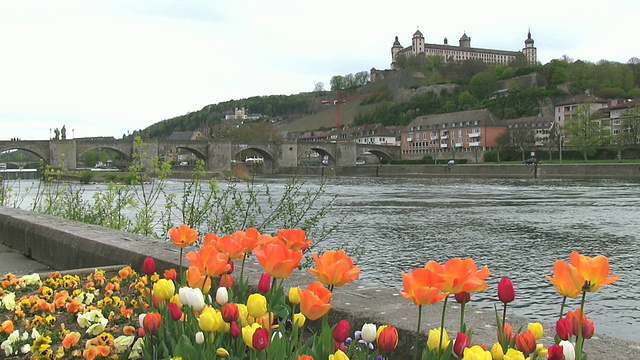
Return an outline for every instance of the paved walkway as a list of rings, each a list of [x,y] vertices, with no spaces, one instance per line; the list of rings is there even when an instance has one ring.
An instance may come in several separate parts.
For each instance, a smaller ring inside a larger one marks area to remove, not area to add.
[[[47,272],[53,270],[47,266],[27,257],[0,243],[0,278],[9,272],[20,276],[30,274],[36,272]]]

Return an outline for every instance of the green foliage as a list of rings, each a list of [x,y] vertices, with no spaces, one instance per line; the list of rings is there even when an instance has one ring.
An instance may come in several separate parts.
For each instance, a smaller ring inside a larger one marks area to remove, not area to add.
[[[499,162],[499,156],[498,151],[494,150],[489,150],[484,152],[484,162],[487,163]]]
[[[475,75],[471,78],[469,85],[469,91],[475,98],[480,99],[485,99],[491,97],[493,93],[497,90],[497,80],[494,74],[490,72],[483,72]]]
[[[95,176],[95,173],[91,171],[85,171],[80,174],[80,182],[84,184],[87,184],[91,182]]]
[[[590,103],[578,105],[574,110],[572,117],[566,120],[564,128],[565,135],[571,139],[570,142],[571,146],[581,151],[585,160],[587,160],[588,156],[593,154],[602,142],[597,125],[592,121],[593,115]]]

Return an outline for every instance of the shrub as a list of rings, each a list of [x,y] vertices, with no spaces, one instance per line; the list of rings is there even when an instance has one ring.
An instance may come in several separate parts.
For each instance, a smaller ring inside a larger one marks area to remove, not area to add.
[[[95,175],[95,173],[90,171],[85,171],[80,174],[80,182],[84,184],[87,184],[91,182]]]

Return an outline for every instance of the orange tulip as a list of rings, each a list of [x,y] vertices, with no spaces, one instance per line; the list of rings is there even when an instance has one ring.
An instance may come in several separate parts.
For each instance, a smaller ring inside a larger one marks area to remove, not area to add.
[[[245,253],[252,252],[257,245],[260,234],[256,229],[251,227],[244,231],[238,231],[233,234],[239,237],[241,241]]]
[[[244,248],[242,244],[242,240],[240,236],[235,234],[230,235],[226,235],[218,239],[215,245],[218,249],[220,251],[227,254],[230,259],[241,259],[245,257]]]
[[[515,342],[517,349],[521,351],[526,356],[534,352],[536,348],[536,340],[534,334],[529,330],[524,331],[524,332],[516,334],[515,338]]]
[[[208,293],[211,288],[211,278],[208,278],[200,272],[201,271],[194,266],[188,268],[186,274],[188,287],[202,289],[204,294]],[[204,284],[205,279],[206,277],[206,284]],[[205,288],[203,289],[203,283]]]
[[[316,320],[325,315],[329,311],[331,306],[330,303],[332,293],[321,283],[317,281],[313,281],[305,290],[299,290],[299,295],[301,300],[300,305],[300,310],[309,320]]]
[[[594,292],[598,291],[601,286],[611,284],[619,278],[618,274],[609,275],[609,265],[607,257],[600,255],[593,258],[579,254],[577,251],[573,251],[570,256],[570,262],[578,271],[584,279],[583,291]]]
[[[487,286],[486,279],[491,273],[486,265],[479,271],[473,259],[469,258],[464,259],[456,258],[452,258],[442,265],[434,261],[429,261],[424,267],[439,275],[444,281],[440,288],[442,292],[454,294],[465,292],[469,293],[473,292],[486,290]]]
[[[267,273],[274,278],[283,279],[288,277],[291,273],[299,264],[302,258],[302,251],[299,250],[295,251],[289,248],[282,241],[270,241],[255,249],[254,248],[254,253],[259,262]]]
[[[191,228],[184,224],[177,228],[171,228],[168,232],[173,244],[181,248],[183,248],[197,240],[198,234],[196,230]]]
[[[143,323],[143,327],[146,333],[151,334],[155,334],[158,330],[161,324],[162,320],[162,319],[160,314],[156,312],[149,312],[144,316]]]
[[[582,291],[582,286],[584,285],[585,281],[583,277],[579,272],[577,268],[562,260],[557,260],[554,264],[554,277],[552,278],[547,275],[544,276],[550,280],[552,284],[556,287],[557,292],[564,297],[576,298]]]
[[[314,360],[314,358],[312,356],[308,355],[304,354],[306,355],[298,355],[296,360]]]
[[[278,232],[277,237],[286,243],[289,248],[293,250],[302,250],[308,247],[311,242],[311,239],[306,240],[306,234],[304,230],[300,229],[279,229]]]
[[[444,282],[442,278],[437,274],[426,268],[418,268],[409,273],[402,273],[404,291],[400,292],[404,297],[413,301],[415,305],[434,304],[446,298],[448,294],[440,292],[440,287]]]
[[[346,255],[345,251],[341,249],[337,251],[333,250],[328,250],[320,257],[316,254],[312,254],[312,255],[317,267],[309,269],[309,272],[316,276],[323,284],[339,287],[351,282],[359,276],[360,269],[354,265],[350,257]]]
[[[186,254],[187,260],[205,275],[212,277],[217,277],[225,273],[230,269],[228,254],[221,253],[213,245],[208,245],[203,247],[198,251],[193,251]]]
[[[218,243],[219,238],[216,234],[212,233],[206,234],[203,240],[203,247],[206,246],[211,245],[216,246],[217,241]]]

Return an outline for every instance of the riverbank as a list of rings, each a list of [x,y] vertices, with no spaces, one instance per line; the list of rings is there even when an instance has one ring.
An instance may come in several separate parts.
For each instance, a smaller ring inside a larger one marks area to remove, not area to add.
[[[155,257],[159,272],[169,268],[176,268],[179,263],[179,252],[169,243],[150,238],[71,221],[36,213],[9,208],[0,207],[0,243],[41,263],[54,269],[63,270],[82,268],[101,267],[126,263],[140,270],[146,256]],[[417,308],[389,287],[379,286],[368,286],[358,281],[344,287],[336,289],[332,302],[332,324],[339,319],[347,319],[354,328],[361,327],[363,323],[392,324],[399,329],[400,337],[399,347],[391,358],[398,359],[407,358],[417,324]],[[596,323],[596,335],[584,344],[591,360],[618,359],[632,359],[640,357],[640,344],[610,337],[598,335],[598,326]],[[466,323],[474,329],[473,341],[494,344],[496,328],[494,312],[475,308],[467,309]],[[442,304],[423,307],[423,336],[429,329],[439,326]],[[312,278],[308,273],[299,271],[285,281],[285,286],[306,286]],[[460,308],[452,305],[447,313],[445,329],[457,329]],[[255,261],[249,261],[245,272],[250,278],[251,283],[257,284],[262,270]],[[544,344],[551,344],[554,326],[545,324]],[[526,319],[510,316],[509,321],[515,329],[528,324]]]

